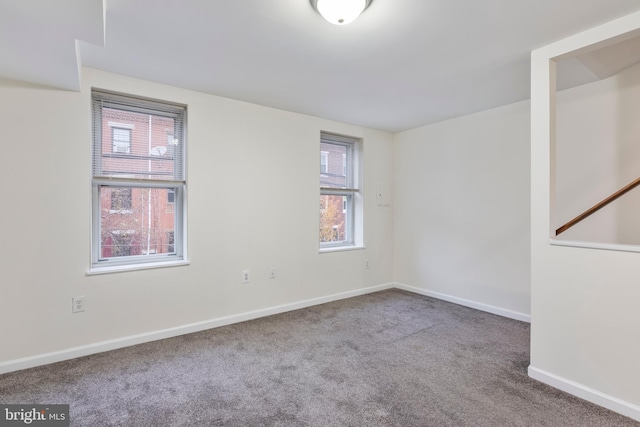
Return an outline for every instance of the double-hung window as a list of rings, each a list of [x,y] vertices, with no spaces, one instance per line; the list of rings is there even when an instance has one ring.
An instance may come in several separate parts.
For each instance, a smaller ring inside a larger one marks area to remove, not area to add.
[[[359,182],[359,139],[337,135],[321,132],[320,151],[320,248],[327,248],[357,245],[361,239],[361,225],[362,221]]]
[[[178,262],[185,260],[185,195],[186,191],[185,140],[186,106],[94,90],[92,94],[93,134],[92,167],[92,229],[92,270],[99,271],[104,267],[109,270]]]

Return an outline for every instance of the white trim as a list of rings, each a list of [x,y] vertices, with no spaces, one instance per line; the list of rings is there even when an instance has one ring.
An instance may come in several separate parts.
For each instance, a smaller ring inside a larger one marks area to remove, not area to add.
[[[528,373],[529,377],[563,391],[633,419],[640,422],[640,407],[631,403],[606,394],[586,386],[558,376],[530,365],[528,368]]]
[[[395,288],[418,294],[431,297],[464,306],[498,315],[504,317],[529,323],[531,323],[531,316],[528,314],[518,312],[486,304],[449,295],[423,289],[399,283],[395,283]]]
[[[132,264],[108,265],[91,267],[86,273],[87,276],[132,271],[153,269],[173,267],[190,265],[190,261],[182,259],[175,259],[177,260],[151,262]],[[174,246],[175,244],[175,235],[174,237]]]
[[[0,374],[26,369],[121,348],[215,328],[241,322],[326,303],[394,288],[392,283],[384,284],[301,301],[243,313],[208,320],[171,328],[109,340],[87,345],[80,346],[58,351],[8,361],[0,363]]]
[[[595,249],[608,250],[630,252],[640,252],[640,246],[636,245],[632,245],[609,243],[584,242],[580,241],[571,241],[555,239],[551,238],[549,241],[550,244],[554,246],[576,247],[578,248]]]
[[[328,246],[320,247],[319,252],[320,254],[325,253],[329,253],[349,251],[358,250],[362,250],[366,249],[366,247],[362,245],[356,245],[350,244],[352,245],[342,245]]]

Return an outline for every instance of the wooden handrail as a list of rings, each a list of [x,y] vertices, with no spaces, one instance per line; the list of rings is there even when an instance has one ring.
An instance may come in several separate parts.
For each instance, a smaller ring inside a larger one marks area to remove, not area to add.
[[[556,230],[556,236],[567,230],[573,226],[580,222],[599,210],[603,208],[623,195],[640,185],[640,177],[629,184],[605,199],[584,212],[568,222],[564,225]]]

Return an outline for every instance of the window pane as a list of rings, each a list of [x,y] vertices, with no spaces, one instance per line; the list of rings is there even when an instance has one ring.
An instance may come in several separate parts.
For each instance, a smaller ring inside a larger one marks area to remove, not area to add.
[[[348,188],[350,184],[348,175],[349,163],[350,159],[348,147],[344,145],[321,142],[321,168],[320,185],[321,187],[344,188]]]
[[[336,195],[320,195],[320,242],[340,242],[348,240],[347,229],[347,222],[350,196]]]
[[[184,181],[184,132],[186,109],[182,106],[156,101],[138,99],[131,97],[92,90],[93,106],[93,177],[128,178],[174,181]]]
[[[175,176],[173,150],[168,150],[169,134],[173,142],[175,123],[174,118],[138,113],[114,108],[102,107],[102,123],[101,176],[120,177],[138,177],[148,179],[172,180],[181,178]],[[128,127],[128,129],[114,127],[118,125]]]
[[[169,253],[174,253],[174,243],[175,215],[173,209],[168,209],[168,195],[171,190],[175,193],[176,189],[136,187],[106,186],[100,186],[100,236],[101,246],[100,250],[101,258]]]

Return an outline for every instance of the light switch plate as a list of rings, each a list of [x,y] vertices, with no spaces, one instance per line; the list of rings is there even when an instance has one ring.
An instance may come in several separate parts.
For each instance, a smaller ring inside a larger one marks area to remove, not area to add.
[[[376,197],[378,206],[391,206],[391,190],[389,185],[385,184],[379,184],[377,187]]]

